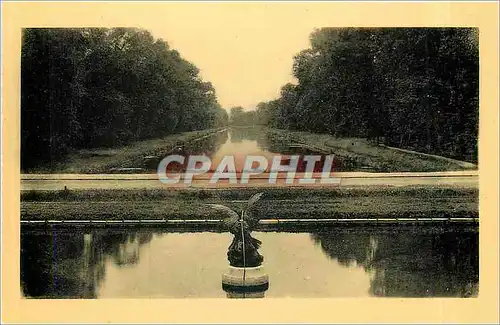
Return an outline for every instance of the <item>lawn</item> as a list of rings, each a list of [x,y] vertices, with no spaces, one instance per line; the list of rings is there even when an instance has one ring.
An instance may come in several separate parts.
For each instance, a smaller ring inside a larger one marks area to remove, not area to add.
[[[478,217],[478,189],[446,186],[421,187],[415,186],[403,187],[340,188],[336,189],[273,188],[265,190],[263,200],[257,210],[263,218],[331,218],[426,217]],[[26,220],[65,219],[84,219],[88,220],[117,219],[218,219],[222,216],[210,208],[209,204],[224,204],[239,212],[244,208],[249,197],[255,193],[256,189],[241,189],[237,191],[226,189],[155,189],[153,190],[92,190],[32,191],[21,194],[21,219]]]
[[[267,132],[273,137],[282,141],[298,142],[316,148],[321,151],[335,154],[336,156],[346,163],[368,171],[381,172],[422,172],[445,171],[468,170],[477,170],[477,165],[471,163],[433,155],[372,144],[367,139],[355,138],[336,138],[328,134],[320,134],[285,130],[269,129]]]
[[[147,156],[161,156],[171,151],[178,142],[189,142],[201,138],[219,131],[221,129],[208,129],[177,134],[173,134],[165,137],[135,142],[125,146],[114,148],[101,148],[81,150],[76,150],[72,152],[62,161],[32,169],[22,172],[27,173],[74,173],[81,174],[108,173],[118,168],[134,167],[136,161],[140,160]]]

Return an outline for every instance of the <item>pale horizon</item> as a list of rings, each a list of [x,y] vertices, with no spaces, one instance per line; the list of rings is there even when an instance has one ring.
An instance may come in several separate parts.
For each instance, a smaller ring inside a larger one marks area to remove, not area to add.
[[[206,17],[201,13],[188,10],[184,14],[190,14],[190,20],[181,12],[175,16],[169,16],[165,22],[160,22],[152,17],[152,23],[138,27],[148,30],[156,38],[161,38],[169,44],[170,48],[178,51],[183,58],[191,62],[199,68],[202,79],[212,83],[215,89],[218,101],[224,109],[228,110],[232,107],[240,106],[247,110],[253,110],[259,102],[272,100],[278,98],[282,86],[289,82],[297,83],[292,73],[293,57],[301,51],[309,47],[309,36],[316,26],[310,24],[299,23],[294,19],[283,19],[276,21],[276,17],[261,10],[245,11],[238,7],[229,15],[214,17]]]

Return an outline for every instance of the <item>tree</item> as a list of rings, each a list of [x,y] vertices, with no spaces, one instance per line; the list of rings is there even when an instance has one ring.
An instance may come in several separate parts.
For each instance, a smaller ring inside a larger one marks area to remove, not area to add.
[[[134,28],[70,28],[60,29],[35,28],[23,30],[21,73],[21,168],[29,168],[44,163],[51,163],[63,158],[65,154],[74,149],[121,145],[134,141],[167,135],[172,133],[218,127],[227,124],[227,113],[220,108],[213,85],[200,79],[198,67],[185,60],[163,40],[154,38],[148,31]]]
[[[298,81],[297,85],[287,84],[282,89],[280,98],[272,102],[259,104],[261,108],[273,107],[271,114],[268,108],[257,111],[266,113],[268,124],[274,127],[331,134],[338,137],[364,137],[390,145],[472,161],[477,161],[479,67],[477,29],[469,28],[322,28],[314,31],[310,36],[311,47],[300,52],[294,58],[293,73]]]

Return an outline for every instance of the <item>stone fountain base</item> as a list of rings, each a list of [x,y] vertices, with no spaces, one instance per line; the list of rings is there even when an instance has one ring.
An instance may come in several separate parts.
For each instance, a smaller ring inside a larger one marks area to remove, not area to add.
[[[256,267],[245,267],[247,268],[229,266],[228,271],[222,274],[222,289],[227,292],[228,297],[236,298],[240,297],[253,298],[263,297],[269,286],[269,278],[263,265]]]

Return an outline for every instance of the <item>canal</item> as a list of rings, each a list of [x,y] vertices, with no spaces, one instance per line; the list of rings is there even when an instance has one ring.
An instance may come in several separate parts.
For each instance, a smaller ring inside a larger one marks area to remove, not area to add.
[[[431,228],[403,229],[383,230],[375,228],[329,229],[307,232],[254,232],[253,236],[263,242],[259,252],[264,256],[264,266],[269,276],[269,287],[264,293],[265,297],[321,298],[330,297],[477,297],[479,280],[478,235],[477,231],[436,231]],[[232,239],[231,233],[207,232],[174,232],[163,230],[133,230],[105,229],[84,231],[52,230],[24,230],[21,235],[21,288],[25,298],[224,298],[229,296],[221,287],[221,276],[228,268],[227,251]]]
[[[165,152],[160,155],[141,162],[135,162],[135,165],[128,167],[138,167],[149,173],[157,171],[158,165],[163,158],[169,155],[179,155],[184,156],[203,155],[209,157],[212,164],[208,173],[214,172],[225,156],[233,157],[236,172],[240,173],[244,166],[246,158],[250,156],[264,157],[269,163],[264,172],[270,172],[273,158],[281,155],[281,164],[286,165],[290,164],[290,156],[298,155],[297,173],[305,172],[307,162],[303,158],[308,155],[320,156],[313,169],[315,173],[323,171],[326,156],[332,153],[319,148],[294,141],[286,137],[271,133],[264,129],[257,127],[249,127],[247,128],[233,128],[186,143],[181,143],[173,150]],[[330,171],[366,171],[368,167],[360,165],[353,160],[346,157],[339,158],[334,157]],[[185,171],[187,166],[187,158],[184,164],[170,163],[167,168],[167,172]]]
[[[477,297],[479,285],[478,231],[474,229],[398,226],[392,228],[358,226],[349,228],[335,227],[288,229],[284,231],[258,231],[251,234],[263,243],[258,252],[264,257],[264,267],[269,277],[269,287],[262,293],[266,297],[318,298],[325,297]],[[191,232],[162,229],[95,229],[79,230],[75,228],[54,229],[48,228],[23,228],[21,235],[21,290],[25,298],[224,298],[232,295],[222,289],[221,276],[228,268],[227,252],[233,235],[228,232],[204,231]],[[167,155],[205,155],[211,159],[213,168],[217,166],[226,155],[234,157],[236,171],[241,172],[246,156],[263,156],[269,161],[281,154],[284,165],[290,155],[323,155],[331,154],[255,128],[239,128],[226,131],[178,146],[155,156],[133,162],[130,167],[139,167],[149,173],[155,173],[160,160]],[[334,160],[333,171],[362,171],[367,167],[347,159]],[[410,204],[412,198],[408,197],[397,204]],[[175,171],[182,170],[185,166],[170,165]],[[322,161],[318,161],[315,170],[323,170]],[[304,164],[299,164],[298,172],[305,170]],[[304,215],[318,210],[300,211]]]

